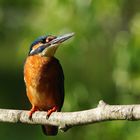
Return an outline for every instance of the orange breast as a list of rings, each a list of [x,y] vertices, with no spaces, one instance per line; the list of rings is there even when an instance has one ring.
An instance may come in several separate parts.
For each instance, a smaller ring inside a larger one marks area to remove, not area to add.
[[[47,110],[53,107],[53,106],[57,106],[59,110],[57,111],[60,111],[63,104],[64,96],[64,80],[63,71],[61,66],[59,62],[56,58],[52,57],[43,57],[36,55],[32,56],[29,56],[26,61],[24,68],[24,78],[26,86],[27,95],[32,105],[33,105],[37,107],[41,110]]]

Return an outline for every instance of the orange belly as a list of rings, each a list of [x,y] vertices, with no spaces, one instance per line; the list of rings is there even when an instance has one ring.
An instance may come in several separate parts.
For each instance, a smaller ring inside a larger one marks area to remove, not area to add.
[[[32,105],[35,106],[41,110],[48,110],[53,107],[56,106],[58,107],[58,111],[60,111],[63,104],[64,98],[64,80],[63,71],[61,66],[59,62],[56,58],[52,57],[43,57],[35,55],[33,56],[29,56],[26,61],[24,68],[24,78],[26,86],[27,95]]]

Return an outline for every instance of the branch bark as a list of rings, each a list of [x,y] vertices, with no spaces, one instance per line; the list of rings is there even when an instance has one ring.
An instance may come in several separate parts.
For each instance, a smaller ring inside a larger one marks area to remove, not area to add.
[[[80,125],[83,125],[95,123],[104,121],[117,120],[129,120],[131,121],[136,120],[140,120],[140,105],[109,105],[107,104],[103,101],[99,101],[99,103],[97,107],[89,110],[74,112],[53,112],[49,118],[47,117],[47,113],[42,111],[38,111],[33,114],[32,119],[29,119],[28,115],[28,111],[18,110],[12,110],[4,109],[0,109],[0,122],[5,122],[14,123],[21,122],[19,123],[36,124],[45,124],[57,126],[62,130],[65,131],[72,127]]]

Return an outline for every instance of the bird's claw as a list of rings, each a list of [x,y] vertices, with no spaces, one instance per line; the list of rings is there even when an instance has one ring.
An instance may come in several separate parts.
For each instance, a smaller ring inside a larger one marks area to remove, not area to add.
[[[33,106],[29,112],[29,119],[31,119],[34,112],[38,111],[38,108],[34,106]]]
[[[56,107],[55,105],[54,107],[48,110],[47,113],[48,118],[52,113],[57,111],[58,109],[57,105]]]

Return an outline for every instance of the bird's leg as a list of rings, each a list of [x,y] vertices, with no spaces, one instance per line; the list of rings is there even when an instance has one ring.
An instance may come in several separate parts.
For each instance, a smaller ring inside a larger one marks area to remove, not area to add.
[[[33,105],[29,113],[29,118],[31,119],[32,118],[32,114],[37,111],[40,110],[35,106]]]
[[[52,113],[57,111],[58,109],[57,105],[56,107],[55,105],[54,107],[48,110],[47,113],[48,118],[51,114]]]

